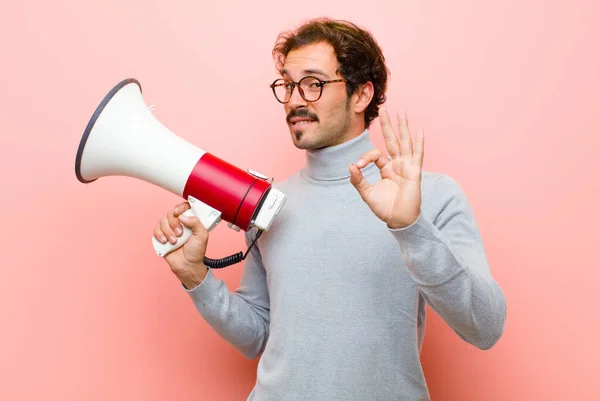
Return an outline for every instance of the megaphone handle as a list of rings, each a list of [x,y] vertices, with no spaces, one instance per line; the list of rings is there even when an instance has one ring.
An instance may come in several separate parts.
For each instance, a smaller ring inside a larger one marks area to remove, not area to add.
[[[182,214],[190,217],[197,216],[208,231],[210,231],[221,221],[221,212],[190,196],[188,201],[191,207]],[[192,234],[192,230],[184,225],[182,235],[178,237],[177,242],[173,244],[169,242],[163,244],[157,240],[153,235],[152,239],[153,245],[155,251],[159,257],[164,257],[171,252],[181,247],[188,241]]]

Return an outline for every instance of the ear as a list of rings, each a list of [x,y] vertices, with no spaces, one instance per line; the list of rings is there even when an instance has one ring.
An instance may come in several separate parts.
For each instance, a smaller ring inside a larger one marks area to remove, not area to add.
[[[357,96],[356,101],[354,108],[355,113],[363,113],[366,109],[370,103],[374,95],[374,88],[373,83],[369,81],[358,88],[357,92],[355,92],[355,96]]]

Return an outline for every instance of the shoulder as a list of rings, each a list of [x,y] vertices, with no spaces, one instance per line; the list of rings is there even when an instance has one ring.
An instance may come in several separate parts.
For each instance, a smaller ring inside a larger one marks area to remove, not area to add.
[[[449,211],[449,209],[457,210],[468,209],[470,206],[465,192],[456,179],[446,174],[435,172],[423,171],[421,183],[422,193],[422,204],[425,209],[434,216],[444,211]]]
[[[438,195],[463,192],[462,188],[454,178],[448,175],[443,173],[427,171],[423,170],[422,174],[421,183],[422,191],[425,193],[434,193]]]
[[[273,187],[287,194],[297,190],[305,185],[306,181],[301,176],[302,171],[300,171],[293,174],[282,180],[279,180],[272,183]]]

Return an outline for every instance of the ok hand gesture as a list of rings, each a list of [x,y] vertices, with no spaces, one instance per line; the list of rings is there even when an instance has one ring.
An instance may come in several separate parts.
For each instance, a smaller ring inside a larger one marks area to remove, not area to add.
[[[403,228],[412,224],[420,216],[421,198],[421,180],[424,151],[424,138],[423,131],[419,128],[414,146],[408,126],[406,115],[404,111],[398,114],[398,122],[399,138],[395,133],[390,122],[386,109],[382,107],[379,111],[379,118],[385,142],[389,157],[378,149],[373,150],[362,155],[357,164],[349,166],[350,174],[350,181],[356,188],[362,198],[378,218],[387,223],[390,228]],[[382,179],[372,186],[366,180],[359,169],[372,162],[379,168]]]

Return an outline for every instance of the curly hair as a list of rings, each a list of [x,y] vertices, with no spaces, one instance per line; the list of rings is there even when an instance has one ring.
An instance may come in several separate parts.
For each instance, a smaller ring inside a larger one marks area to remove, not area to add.
[[[311,44],[322,42],[329,43],[333,48],[340,67],[338,71],[347,81],[345,86],[349,97],[357,90],[359,86],[370,81],[374,88],[374,96],[364,112],[365,127],[369,127],[371,123],[378,115],[379,106],[386,101],[386,88],[389,71],[385,63],[385,59],[379,46],[376,41],[369,32],[350,22],[341,20],[333,20],[329,18],[319,18],[308,21],[295,30],[283,32],[279,34],[272,52],[276,65],[277,70],[281,72],[285,59],[290,51]]]

